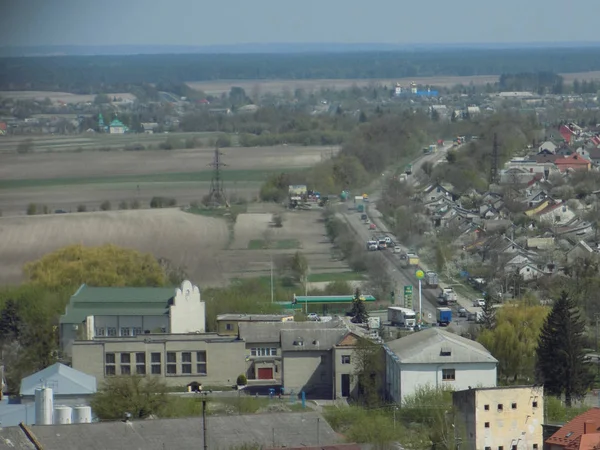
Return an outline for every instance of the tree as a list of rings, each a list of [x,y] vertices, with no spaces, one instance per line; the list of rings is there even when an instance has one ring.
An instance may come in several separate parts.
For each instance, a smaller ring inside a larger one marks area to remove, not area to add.
[[[100,420],[109,420],[122,419],[126,413],[130,413],[133,418],[145,419],[152,415],[160,415],[168,402],[168,397],[166,385],[156,377],[125,376],[121,377],[108,378],[102,388],[92,397],[91,406]]]
[[[22,323],[20,315],[19,304],[12,299],[8,299],[0,313],[0,339],[3,343],[10,340],[15,340],[19,338],[22,326]]]
[[[290,264],[290,268],[293,274],[296,281],[301,283],[306,286],[308,279],[309,268],[308,261],[304,254],[298,251],[297,251],[292,258]]]
[[[481,325],[483,329],[492,330],[494,329],[496,322],[496,309],[494,306],[494,302],[492,296],[488,293],[484,293],[484,304],[482,308],[482,325]]]
[[[85,283],[92,286],[163,286],[166,282],[164,273],[156,259],[150,254],[123,248],[109,244],[97,247],[87,247],[80,244],[62,248],[44,256],[40,259],[25,265],[24,271],[28,278],[33,284],[49,289],[57,289],[63,287],[75,287]]]
[[[369,317],[366,309],[364,300],[361,297],[360,289],[356,288],[352,306],[351,314],[353,323],[366,323]]]
[[[551,311],[543,324],[536,351],[536,377],[539,382],[543,383],[545,391],[549,395],[559,397],[564,394],[566,407],[572,407],[572,400],[583,398],[593,381],[589,358],[585,355],[583,337],[585,330],[585,323],[575,302],[564,290],[555,302]]]
[[[367,406],[375,406],[380,402],[382,390],[382,379],[381,375],[385,372],[385,364],[382,346],[374,342],[364,338],[357,338],[356,346],[353,352],[352,359],[354,360],[355,372],[357,379],[358,395],[363,404]]]

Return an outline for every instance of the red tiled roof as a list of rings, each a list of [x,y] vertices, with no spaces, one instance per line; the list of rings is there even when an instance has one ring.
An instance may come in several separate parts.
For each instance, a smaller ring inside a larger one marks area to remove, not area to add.
[[[577,450],[595,450],[599,448],[600,444],[600,434],[596,433],[590,434],[585,434],[581,437],[579,445]]]
[[[547,444],[551,444],[559,446],[565,449],[578,449],[581,438],[585,431],[585,422],[592,421],[600,425],[600,408],[596,407],[576,417],[565,425],[548,439],[546,441]]]
[[[553,163],[560,157],[559,155],[551,154],[536,154],[534,158],[536,162],[536,163],[540,164],[541,163]]]
[[[574,165],[580,164],[581,165],[587,165],[591,162],[582,156],[576,153],[575,153],[568,156],[566,156],[562,158],[558,158],[553,162],[557,165],[565,164]]]
[[[357,345],[359,337],[354,333],[350,332],[349,332],[338,342],[337,346],[346,347],[353,347]]]

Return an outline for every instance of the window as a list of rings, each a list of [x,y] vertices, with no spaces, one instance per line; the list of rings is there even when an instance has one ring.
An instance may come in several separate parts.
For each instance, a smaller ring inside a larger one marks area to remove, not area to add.
[[[498,449],[498,450],[502,450],[505,448],[503,446],[499,446]]]
[[[101,337],[106,336],[106,329],[102,327],[100,328],[96,328],[95,331],[95,336],[97,337]]]
[[[251,356],[260,357],[278,356],[277,355],[277,348],[251,348]]]
[[[503,411],[503,404],[498,404],[497,407],[498,411]]]
[[[511,407],[513,410],[517,409],[517,403],[513,403],[512,402]]]
[[[536,450],[538,449],[538,444],[533,444],[533,449]]]
[[[275,348],[271,348],[271,356],[277,356],[277,349]]]
[[[139,352],[135,354],[136,362],[136,374],[141,375],[146,375],[146,354],[142,352]]]
[[[122,365],[124,364],[120,365],[121,375],[131,375],[131,366],[129,365]]]
[[[134,327],[133,330],[133,335],[136,336],[143,334],[143,331],[141,327]]]
[[[131,367],[130,365],[131,361],[131,357],[130,353],[121,353],[120,356],[120,371],[121,375],[131,375]]]
[[[489,404],[485,404],[487,405],[484,405],[484,409],[485,411],[489,411],[490,407],[489,408]]]
[[[151,353],[151,373],[154,375],[159,375],[162,373],[161,366],[161,353]]]
[[[116,375],[116,358],[114,353],[106,353],[105,356],[105,375],[108,376],[112,376]]]
[[[491,447],[485,447],[485,450],[491,450]]]
[[[455,379],[455,369],[442,369],[442,380],[447,381],[454,381]]]
[[[192,356],[191,352],[182,352],[181,356],[182,360],[182,364],[181,366],[182,370],[182,374],[191,374],[192,372]]]
[[[517,445],[512,445],[511,449],[513,450],[517,450]]]
[[[117,335],[117,329],[114,327],[108,327],[107,330],[107,336],[112,337],[118,336]]]
[[[533,401],[532,403],[532,407],[535,408],[539,407],[538,406],[538,402],[537,401]]]
[[[230,331],[233,330],[233,325],[229,323],[227,323],[226,326],[226,330]]]
[[[206,352],[204,351],[197,351],[196,354],[196,361],[197,365],[196,370],[197,374],[206,375],[207,373],[207,365]]]
[[[177,374],[177,354],[174,352],[167,352],[167,369],[166,371],[167,375],[173,375]]]
[[[121,327],[120,332],[120,336],[131,336],[131,329],[128,327]]]
[[[131,355],[128,353],[121,353],[120,356],[120,360],[121,364],[130,364],[131,359]]]
[[[351,364],[351,356],[349,355],[342,355],[341,358],[341,363],[344,364]]]
[[[490,428],[490,422],[485,422],[484,427],[486,428]]]

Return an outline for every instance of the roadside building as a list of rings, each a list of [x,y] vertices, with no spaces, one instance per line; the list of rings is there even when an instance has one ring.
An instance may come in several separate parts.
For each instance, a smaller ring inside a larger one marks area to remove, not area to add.
[[[520,450],[541,449],[543,445],[543,431],[544,407],[543,386],[510,386],[508,387],[472,388],[453,392],[453,405],[456,412],[454,419],[455,428],[465,433],[463,447],[467,450],[495,450],[499,448]]]
[[[544,448],[551,450],[593,450],[600,447],[600,408],[595,407],[576,417],[564,425],[549,438],[545,442]]]
[[[239,332],[239,323],[248,322],[275,323],[293,321],[293,315],[281,314],[283,315],[269,314],[223,314],[217,316],[216,320],[217,324],[217,333],[220,335],[238,336]]]
[[[466,389],[470,386],[495,387],[497,382],[497,360],[479,343],[435,327],[417,332],[405,337],[388,342],[384,346],[385,354],[385,383],[386,395],[391,401],[401,404],[406,397],[415,394],[418,389],[426,386],[456,390]]]

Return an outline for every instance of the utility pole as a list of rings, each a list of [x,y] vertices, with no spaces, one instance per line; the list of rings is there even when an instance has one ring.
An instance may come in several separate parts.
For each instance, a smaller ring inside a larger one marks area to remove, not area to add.
[[[494,132],[493,141],[492,158],[491,162],[490,173],[490,184],[494,184],[498,182],[498,145],[497,134]]]
[[[270,258],[270,271],[271,297],[271,303],[274,303],[274,289],[273,270],[273,258],[271,253]]]
[[[321,445],[320,444],[320,418],[317,418],[317,446]]]
[[[396,428],[396,412],[398,408],[395,405],[393,408],[393,426],[395,430]]]
[[[204,450],[208,450],[207,440],[207,436],[206,415],[206,400],[204,397],[202,400],[202,410],[203,430],[203,448]]]

